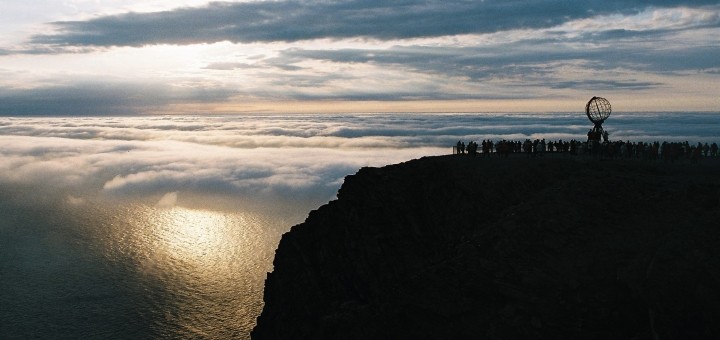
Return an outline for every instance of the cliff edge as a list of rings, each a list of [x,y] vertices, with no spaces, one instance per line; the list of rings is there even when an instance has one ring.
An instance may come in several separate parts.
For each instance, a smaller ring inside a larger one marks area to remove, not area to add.
[[[265,307],[252,334],[253,339],[501,339],[528,338],[581,339],[701,339],[720,337],[720,169],[717,159],[698,164],[671,164],[637,161],[605,161],[559,157],[488,159],[442,155],[379,168],[364,168],[346,179],[335,200],[310,213],[306,221],[284,234],[275,255],[274,271],[267,276],[264,295]]]

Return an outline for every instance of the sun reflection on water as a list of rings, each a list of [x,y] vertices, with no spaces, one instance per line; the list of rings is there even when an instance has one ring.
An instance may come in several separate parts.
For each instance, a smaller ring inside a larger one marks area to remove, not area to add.
[[[154,225],[160,242],[161,249],[166,252],[168,256],[185,262],[192,265],[202,266],[222,259],[228,255],[222,252],[233,251],[227,247],[227,239],[233,236],[227,228],[230,222],[225,214],[209,211],[195,210],[179,207],[159,210],[152,214],[150,223]],[[243,216],[236,216],[240,218],[239,224],[245,224]]]
[[[163,208],[148,206],[135,206],[118,216],[110,240],[113,254],[108,254],[119,262],[133,264],[128,270],[134,272],[142,278],[145,286],[142,291],[157,320],[157,335],[184,338],[246,338],[262,307],[262,293],[265,273],[270,271],[274,249],[280,236],[274,227],[281,223],[270,216],[248,212],[232,212],[205,210],[182,207]]]

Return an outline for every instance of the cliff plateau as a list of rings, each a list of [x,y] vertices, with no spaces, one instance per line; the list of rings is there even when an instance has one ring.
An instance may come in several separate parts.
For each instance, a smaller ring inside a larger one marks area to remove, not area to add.
[[[510,339],[533,338],[570,339],[720,339],[720,165],[717,160],[705,160],[701,164],[585,159],[566,157],[488,159],[454,156],[424,158],[381,168],[364,168],[347,177],[335,200],[310,213],[305,222],[283,235],[265,285],[264,309],[252,334],[252,339]]]

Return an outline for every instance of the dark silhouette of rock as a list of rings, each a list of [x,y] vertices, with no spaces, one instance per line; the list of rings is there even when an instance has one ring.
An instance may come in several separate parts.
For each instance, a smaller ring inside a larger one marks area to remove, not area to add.
[[[381,168],[364,168],[345,180],[337,199],[310,213],[306,221],[283,236],[265,286],[265,307],[252,334],[253,339],[704,339],[720,337],[720,164],[713,160],[700,164],[669,164],[634,161],[602,161],[578,159],[481,159],[449,156],[424,158]]]

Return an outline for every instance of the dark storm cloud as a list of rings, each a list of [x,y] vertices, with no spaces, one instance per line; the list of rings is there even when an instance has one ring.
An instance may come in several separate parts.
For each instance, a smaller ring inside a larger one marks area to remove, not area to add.
[[[225,101],[235,93],[231,91],[220,88],[208,89],[183,89],[162,85],[148,85],[129,83],[122,83],[116,84],[110,83],[80,82],[76,84],[28,89],[0,88],[0,115],[106,115],[133,114],[145,112],[170,104]]]
[[[54,34],[33,36],[32,42],[43,45],[68,46],[140,46],[158,44],[171,44],[180,45],[226,41],[246,43],[251,42],[296,41],[323,38],[334,39],[360,37],[384,40],[477,33],[488,33],[516,29],[535,29],[552,27],[567,21],[605,14],[621,13],[628,14],[636,13],[649,6],[660,7],[717,5],[717,0],[693,1],[569,1],[565,0],[459,1],[433,0],[419,1],[399,0],[393,1],[375,0],[321,1],[298,0],[294,1],[270,1],[235,3],[215,2],[201,8],[186,8],[154,13],[131,13],[101,17],[85,21],[63,21],[51,23],[57,29]]]

